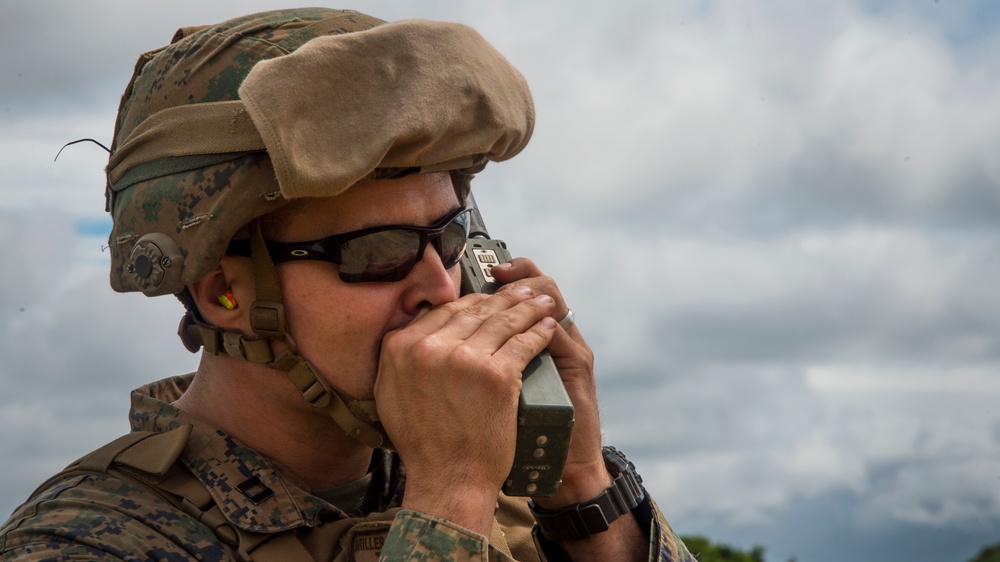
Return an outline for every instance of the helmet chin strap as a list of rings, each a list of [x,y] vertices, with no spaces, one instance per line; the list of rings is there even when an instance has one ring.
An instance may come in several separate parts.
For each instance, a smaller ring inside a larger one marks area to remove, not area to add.
[[[250,322],[256,336],[248,336],[204,323],[190,312],[182,319],[178,333],[187,348],[194,353],[202,345],[207,352],[216,354],[222,351],[233,357],[267,366],[285,373],[310,405],[326,411],[337,424],[350,437],[371,448],[392,448],[391,442],[379,420],[374,400],[357,400],[331,387],[307,360],[298,354],[296,343],[286,329],[281,293],[275,268],[267,250],[258,219],[250,224],[251,253],[255,278],[257,297],[250,309]],[[275,358],[271,342],[279,340],[286,344],[286,350]]]
[[[360,400],[349,397],[331,387],[315,370],[309,362],[296,353],[294,341],[287,333],[284,340],[289,348],[279,356],[266,364],[270,367],[285,372],[307,402],[313,406],[325,410],[339,426],[351,437],[367,446],[374,448],[381,447],[391,448],[390,441],[379,421],[374,400]],[[264,344],[270,347],[268,340],[258,340]]]

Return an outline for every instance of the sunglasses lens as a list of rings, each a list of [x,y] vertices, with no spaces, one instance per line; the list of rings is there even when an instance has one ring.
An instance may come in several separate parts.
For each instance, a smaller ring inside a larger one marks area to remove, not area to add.
[[[340,250],[341,261],[339,273],[341,279],[348,283],[367,282],[389,282],[402,280],[409,274],[421,254],[421,244],[426,242],[431,244],[441,257],[442,263],[447,270],[454,267],[464,253],[468,238],[470,212],[461,213],[437,231],[403,227],[384,230],[351,238],[342,244]]]
[[[340,278],[346,282],[388,282],[401,280],[409,273],[415,263],[419,248],[420,238],[417,232],[401,229],[393,229],[374,233],[352,239],[344,243],[341,249],[342,262],[339,269]]]
[[[450,269],[459,261],[465,250],[468,241],[469,225],[468,221],[469,213],[464,213],[447,225],[440,237],[439,245],[437,247],[443,264],[446,269]]]

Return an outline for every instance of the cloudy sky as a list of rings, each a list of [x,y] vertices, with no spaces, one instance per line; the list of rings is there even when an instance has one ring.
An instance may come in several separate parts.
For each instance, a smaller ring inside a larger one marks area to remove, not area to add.
[[[829,562],[967,561],[985,544],[1000,541],[1000,55],[1000,3],[970,0],[623,0],[611,3],[510,0],[502,2],[365,2],[351,7],[391,20],[418,16],[459,21],[475,26],[525,73],[536,99],[538,118],[534,139],[522,156],[482,173],[475,190],[492,233],[557,277],[597,355],[607,441],[628,452],[677,529],[742,546],[764,544],[770,561]],[[0,509],[4,517],[45,477],[93,447],[125,432],[128,391],[150,380],[192,370],[196,361],[174,337],[180,306],[173,300],[114,294],[107,285],[109,223],[103,211],[103,150],[84,143],[52,160],[62,143],[87,136],[109,144],[118,102],[139,53],[163,45],[180,26],[213,23],[245,12],[281,7],[280,2],[149,2],[4,0],[0,7],[0,277]]]

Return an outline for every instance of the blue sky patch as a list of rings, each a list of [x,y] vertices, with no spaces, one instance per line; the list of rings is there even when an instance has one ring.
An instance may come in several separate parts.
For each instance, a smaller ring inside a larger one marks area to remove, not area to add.
[[[112,227],[112,221],[110,217],[104,218],[91,218],[79,219],[75,225],[75,230],[77,235],[87,237],[100,237],[107,238],[111,231]]]

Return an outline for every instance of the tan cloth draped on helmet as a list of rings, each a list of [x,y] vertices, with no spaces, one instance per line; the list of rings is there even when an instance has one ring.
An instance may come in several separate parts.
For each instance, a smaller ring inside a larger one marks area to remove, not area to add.
[[[270,157],[284,198],[333,196],[384,168],[416,172],[467,168],[482,162],[507,160],[521,151],[530,138],[535,121],[531,93],[522,75],[475,30],[460,24],[419,20],[410,20],[383,25],[367,31],[316,38],[289,55],[258,62],[239,88],[241,100],[177,106],[157,113],[139,125],[119,147],[109,162],[109,180],[113,185],[136,166],[165,158],[204,154],[237,153],[265,149]],[[179,133],[195,130],[197,135]]]
[[[359,181],[377,167],[405,168],[437,166],[442,170],[469,167],[469,158],[502,161],[518,153],[528,141],[534,124],[534,111],[528,86],[519,72],[473,29],[459,24],[419,20],[386,24],[367,31],[313,40],[289,56],[258,63],[242,85],[239,92],[268,149],[283,193],[290,198],[330,195]]]

